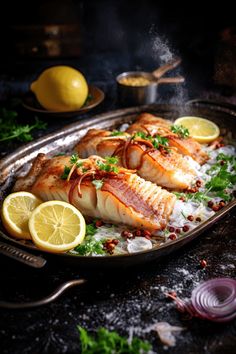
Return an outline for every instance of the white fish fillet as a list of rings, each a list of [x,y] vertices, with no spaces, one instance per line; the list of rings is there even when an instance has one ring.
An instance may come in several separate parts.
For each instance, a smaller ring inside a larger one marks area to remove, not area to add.
[[[156,231],[165,227],[172,211],[176,200],[176,196],[148,181],[141,178],[131,171],[121,168],[117,174],[104,174],[103,179],[103,184],[100,189],[96,189],[90,178],[85,178],[81,183],[81,190],[82,196],[78,196],[77,185],[78,175],[72,176],[69,182],[61,178],[65,166],[70,166],[70,157],[66,156],[60,156],[50,159],[42,159],[42,153],[36,160],[32,168],[28,175],[19,179],[15,185],[14,190],[26,190],[30,191],[43,200],[61,200],[70,202],[80,210],[84,215],[99,218],[109,222],[126,224],[138,228],[143,228]],[[96,157],[80,161],[87,163],[96,164]],[[39,160],[43,161],[39,170]],[[34,168],[37,164],[37,169]]]

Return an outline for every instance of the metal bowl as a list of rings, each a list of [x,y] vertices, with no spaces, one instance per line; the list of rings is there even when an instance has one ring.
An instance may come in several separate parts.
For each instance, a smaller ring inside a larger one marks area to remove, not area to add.
[[[157,89],[158,81],[152,73],[137,71],[126,72],[122,73],[116,77],[118,93],[119,102],[123,105],[141,105],[150,104],[155,102],[157,97]],[[127,77],[142,77],[148,79],[150,82],[150,84],[141,86],[134,86],[123,84],[120,80]]]

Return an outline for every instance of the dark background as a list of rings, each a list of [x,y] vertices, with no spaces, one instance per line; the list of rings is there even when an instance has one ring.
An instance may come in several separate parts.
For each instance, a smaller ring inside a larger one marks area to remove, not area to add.
[[[5,2],[2,6],[0,17],[1,27],[1,56],[0,70],[2,81],[0,92],[0,98],[24,92],[28,89],[28,83],[46,67],[56,64],[67,64],[72,65],[82,70],[90,82],[103,85],[105,79],[112,87],[116,75],[123,71],[137,69],[152,70],[167,61],[172,56],[179,56],[183,59],[181,72],[186,78],[186,87],[191,96],[197,95],[200,87],[211,87],[217,84],[229,88],[223,93],[230,96],[236,85],[235,80],[231,80],[235,61],[236,42],[234,29],[235,17],[233,2],[215,2],[211,5],[205,2],[190,2],[186,4],[179,2],[167,2],[151,0],[141,1],[114,0],[86,1],[39,0],[33,1]],[[50,24],[74,26],[73,31],[68,34],[58,35],[39,34],[40,29]],[[229,77],[225,81],[223,67],[223,79],[216,76],[216,71],[220,69],[218,64],[226,53],[228,53],[225,59],[231,67]],[[59,40],[60,49],[58,54],[50,55],[44,51],[45,41],[49,39],[55,41]],[[223,38],[222,32],[230,27],[234,28],[231,34],[230,43]],[[18,81],[12,87],[12,80]]]
[[[14,1],[9,0],[1,4],[0,19],[0,41],[1,45],[0,66],[0,100],[4,106],[10,98],[20,98],[28,90],[30,82],[46,67],[57,64],[73,65],[84,73],[89,82],[101,88],[106,94],[105,102],[86,115],[69,119],[53,119],[42,117],[49,124],[46,132],[36,132],[35,137],[52,131],[80,118],[89,118],[95,114],[120,107],[117,100],[115,78],[122,71],[140,69],[151,71],[174,56],[182,57],[182,66],[169,75],[180,74],[185,76],[187,82],[179,89],[178,85],[160,86],[158,102],[176,102],[181,104],[188,99],[201,97],[236,103],[236,41],[234,28],[236,20],[234,8],[229,2],[206,2],[192,1],[187,3],[148,0],[142,1],[70,1]],[[52,291],[64,281],[83,276],[90,280],[84,287],[72,289],[57,301],[47,306],[26,311],[0,310],[0,352],[6,354],[42,354],[80,353],[80,347],[76,325],[80,325],[94,332],[101,325],[127,336],[130,327],[143,327],[151,323],[163,321],[186,328],[177,340],[176,347],[166,350],[154,332],[144,336],[153,344],[155,352],[179,354],[232,354],[235,348],[236,323],[218,324],[196,319],[192,320],[178,313],[173,305],[164,296],[164,291],[176,290],[181,298],[190,297],[192,289],[201,281],[217,277],[235,277],[235,239],[236,217],[233,211],[222,221],[217,223],[193,243],[164,259],[137,269],[123,269],[119,272],[86,272],[55,262],[49,262],[43,270],[34,270],[0,256],[0,300],[17,301],[36,300]],[[0,153],[4,155],[19,147],[20,142],[0,145]],[[19,119],[32,120],[32,115],[19,108]],[[60,34],[45,31],[51,25],[55,25]],[[198,263],[204,258],[207,262],[207,268],[201,269]],[[44,44],[52,45],[51,49]]]

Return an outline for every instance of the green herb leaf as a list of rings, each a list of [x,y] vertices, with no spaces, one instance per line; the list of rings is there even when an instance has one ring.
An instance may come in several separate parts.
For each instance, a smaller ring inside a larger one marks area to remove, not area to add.
[[[109,172],[118,173],[119,171],[118,167],[107,163],[103,163],[103,162],[99,160],[98,159],[97,164],[100,170],[107,172]]]
[[[25,142],[31,141],[33,138],[31,131],[35,129],[45,129],[47,125],[47,124],[41,121],[36,117],[35,120],[34,124],[30,125],[23,125],[18,123],[16,119],[17,117],[17,112],[13,111],[7,110],[3,108],[0,112],[0,142],[14,140]]]
[[[105,252],[103,248],[103,242],[101,241],[97,241],[91,238],[92,237],[88,237],[83,241],[84,242],[73,249],[80,255],[84,255],[85,256],[93,254],[104,254]]]
[[[134,140],[138,137],[144,140],[150,141],[155,149],[159,149],[160,146],[164,147],[167,151],[169,146],[168,142],[168,138],[162,137],[160,135],[156,135],[153,137],[144,133],[145,132],[137,132],[132,136],[132,140]]]
[[[72,164],[76,164],[78,160],[78,154],[76,153],[74,154],[72,154],[70,159],[70,163]]]
[[[95,235],[95,234],[97,231],[97,229],[95,225],[93,224],[95,223],[90,223],[92,224],[87,224],[86,227],[86,236],[91,236]]]
[[[83,166],[83,162],[81,160],[80,162],[76,162],[76,167],[79,168]],[[87,169],[86,170],[87,172]]]
[[[66,180],[70,172],[71,168],[67,166],[65,166],[64,169],[64,171],[60,178],[64,180]]]
[[[106,162],[109,164],[117,164],[119,160],[117,157],[105,157]]]
[[[152,143],[154,147],[154,148],[158,149],[160,145],[166,147],[168,147],[168,138],[162,137],[158,135],[157,135],[153,138],[152,139]]]
[[[183,126],[181,125],[172,125],[171,127],[171,131],[179,136],[179,137],[184,138],[188,138],[190,134],[189,135],[189,130]]]
[[[139,137],[145,140],[150,140],[146,137],[148,137],[147,134],[146,134],[143,132],[137,132],[133,134],[132,139],[134,139],[138,137]]]
[[[95,336],[90,335],[83,327],[77,326],[79,333],[81,345],[81,353],[84,354],[145,354],[151,349],[151,345],[147,342],[135,337],[132,340],[130,344],[127,338],[120,336],[117,332],[113,331],[109,331],[104,328],[99,328]]]
[[[190,201],[202,202],[206,201],[206,202],[210,200],[211,198],[206,195],[206,191],[205,193],[201,192],[191,193],[187,193],[173,192],[177,197],[178,199],[183,198],[187,201],[192,200]],[[208,189],[207,193],[209,191]]]
[[[124,135],[124,132],[118,131],[112,131],[110,135],[111,136],[119,136]]]
[[[103,185],[104,181],[103,183],[103,180],[96,180],[96,179],[92,181],[92,183],[95,187],[97,190],[101,189]]]

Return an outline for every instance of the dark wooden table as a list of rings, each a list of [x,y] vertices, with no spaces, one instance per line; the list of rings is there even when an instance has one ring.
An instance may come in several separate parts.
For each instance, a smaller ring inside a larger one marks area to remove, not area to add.
[[[47,294],[64,281],[76,278],[84,277],[89,280],[85,285],[70,290],[54,303],[43,307],[30,310],[0,310],[0,353],[5,354],[29,354],[80,353],[80,345],[76,326],[80,325],[93,332],[100,326],[113,329],[126,336],[133,330],[136,335],[151,341],[155,353],[198,353],[230,354],[235,351],[236,339],[236,321],[224,324],[218,324],[197,319],[190,319],[177,311],[173,303],[164,296],[164,291],[175,290],[180,297],[189,297],[193,288],[202,281],[216,277],[235,277],[236,269],[236,245],[235,241],[236,219],[236,211],[232,211],[228,216],[192,243],[174,254],[160,261],[148,264],[144,267],[138,267],[121,271],[93,272],[68,267],[63,264],[50,262],[41,270],[32,269],[0,256],[0,300],[19,301],[35,300]],[[155,332],[144,334],[144,329],[156,322],[162,321],[186,328],[177,338],[175,347],[166,350]],[[106,101],[94,111],[85,116],[88,117],[93,114],[119,107],[116,98],[116,92],[114,82],[114,75],[122,70],[116,67],[108,78],[91,76],[90,80],[104,90],[107,95]],[[19,92],[10,79],[7,85],[2,81],[1,90],[6,86],[17,95],[26,90],[27,84],[31,79],[30,75],[21,83]],[[174,88],[169,88],[161,92],[160,101],[175,102],[177,93]],[[77,119],[73,118],[69,120],[48,121],[48,132],[56,129]],[[2,156],[13,150],[18,144],[0,147]],[[208,262],[205,269],[199,268],[199,263],[203,258]],[[196,96],[196,91],[192,90],[192,97]],[[187,90],[185,86],[183,93]]]

